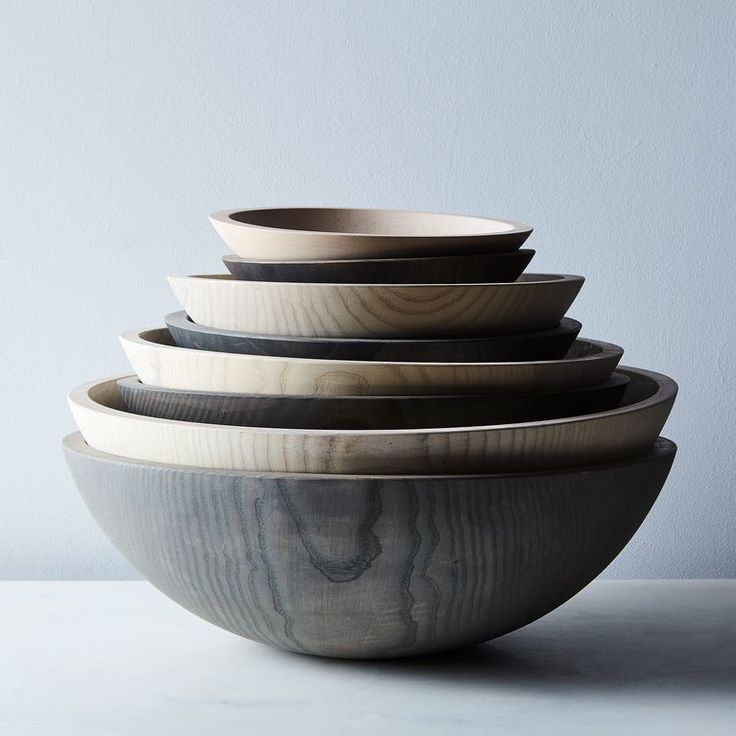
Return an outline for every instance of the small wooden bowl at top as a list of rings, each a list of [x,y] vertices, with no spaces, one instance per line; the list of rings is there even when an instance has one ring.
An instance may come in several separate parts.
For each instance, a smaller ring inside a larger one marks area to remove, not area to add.
[[[575,389],[526,393],[434,396],[301,396],[234,394],[190,391],[162,388],[141,383],[137,376],[129,376],[118,380],[118,387],[126,411],[145,416],[209,424],[267,427],[290,429],[407,429],[518,423],[596,413],[618,407],[630,379],[622,374],[614,373],[611,378],[601,384]]]
[[[386,430],[292,429],[232,426],[160,419],[126,412],[116,378],[83,385],[71,392],[69,401],[76,423],[88,444],[101,451],[132,458],[166,464],[238,470],[319,473],[394,474],[407,475],[433,473],[442,474],[529,471],[619,459],[645,452],[653,445],[670,412],[677,390],[676,384],[666,376],[634,368],[620,368],[630,381],[620,406],[612,410],[578,416],[510,424]]]
[[[205,276],[171,276],[168,281],[184,309],[194,322],[216,328],[258,334],[311,337],[376,338],[404,338],[484,336],[546,330],[558,325],[582,287],[584,277],[568,275],[526,274],[511,283],[465,284],[408,284],[402,285],[342,284],[244,281],[221,274]]]
[[[519,474],[399,477],[306,475],[191,468],[129,459],[95,450],[76,433],[64,439],[64,450],[75,481],[96,522],[139,573],[180,605],[223,629],[282,649],[329,657],[380,658],[426,654],[482,642],[527,624],[563,604],[606,568],[640,526],[663,486],[675,456],[676,445],[661,437],[649,451],[629,459]]]
[[[578,339],[562,360],[537,361],[457,363],[453,362],[394,362],[288,358],[258,355],[214,352],[177,347],[166,328],[126,332],[120,338],[122,346],[134,370],[144,383],[168,388],[229,393],[300,395],[401,395],[504,393],[576,388],[607,381],[623,354],[623,348],[608,343]]]
[[[211,224],[233,252],[244,258],[254,260],[326,260],[453,255],[516,251],[532,233],[531,227],[506,220],[425,212],[368,209],[320,208],[268,208],[224,210],[210,215]]]
[[[233,255],[225,255],[222,260],[235,279],[243,280],[280,282],[347,283],[396,284],[469,283],[511,282],[517,279],[528,265],[536,251],[528,249],[513,252],[429,257],[308,261],[263,261],[249,260]]]
[[[387,339],[311,338],[257,335],[208,327],[194,323],[183,310],[166,316],[165,322],[176,344],[184,348],[223,352],[295,358],[311,358],[356,361],[412,362],[512,362],[562,359],[573,344],[581,328],[581,322],[564,317],[555,328],[543,331],[491,337],[446,339]]]

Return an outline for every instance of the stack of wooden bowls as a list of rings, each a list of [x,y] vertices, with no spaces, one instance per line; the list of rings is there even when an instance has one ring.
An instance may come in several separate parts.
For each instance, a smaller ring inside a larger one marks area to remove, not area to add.
[[[102,528],[145,577],[186,608],[235,633],[293,651],[341,657],[383,657],[421,654],[486,640],[531,622],[578,592],[617,555],[643,520],[664,483],[675,454],[674,444],[658,437],[676,397],[676,384],[665,375],[618,365],[624,350],[610,343],[578,337],[580,323],[565,316],[584,282],[581,276],[523,273],[535,251],[522,248],[532,228],[504,220],[400,211],[296,208],[218,212],[210,220],[235,254],[223,257],[230,274],[169,278],[184,311],[166,316],[166,327],[126,332],[121,341],[136,374],[87,384],[71,392],[70,404],[81,433],[65,439],[67,457],[83,496]]]

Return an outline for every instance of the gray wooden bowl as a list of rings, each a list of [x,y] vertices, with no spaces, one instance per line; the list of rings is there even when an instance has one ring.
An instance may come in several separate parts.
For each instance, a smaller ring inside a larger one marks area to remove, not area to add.
[[[506,220],[436,213],[392,210],[336,208],[270,208],[245,210],[241,208],[216,212],[210,215],[210,221],[220,236],[237,255],[254,260],[322,260],[449,255],[516,251],[533,231],[531,227]]]
[[[165,316],[166,324],[177,345],[184,348],[244,354],[285,357],[357,361],[370,360],[392,362],[516,362],[563,359],[581,330],[581,322],[564,317],[559,325],[548,330],[491,337],[444,339],[387,339],[311,338],[259,335],[213,328],[194,323],[183,310]]]
[[[65,454],[77,485],[94,518],[113,543],[144,577],[184,608],[233,633],[283,649],[307,654],[349,658],[400,657],[432,653],[481,642],[517,629],[548,613],[581,590],[615,558],[643,521],[666,480],[677,449],[672,442],[660,438],[649,452],[628,460],[545,472],[479,476],[387,477],[272,474],[195,469],[128,460],[90,449],[78,433],[64,439]]]
[[[241,280],[277,282],[352,283],[395,284],[498,282],[512,282],[520,276],[535,254],[535,250],[523,249],[516,252],[433,257],[306,261],[255,261],[228,254],[221,259],[233,276]]]
[[[313,429],[405,429],[518,423],[597,413],[618,407],[631,379],[620,373],[614,373],[610,379],[600,384],[575,389],[526,393],[432,396],[296,396],[216,393],[170,389],[142,384],[136,375],[117,380],[121,399],[127,411],[140,415],[180,421],[241,426]]]

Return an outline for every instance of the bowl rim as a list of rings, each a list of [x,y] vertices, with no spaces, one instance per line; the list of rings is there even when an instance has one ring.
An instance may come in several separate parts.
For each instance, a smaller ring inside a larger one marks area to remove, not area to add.
[[[586,424],[592,421],[602,421],[610,417],[640,412],[668,401],[676,397],[678,387],[674,380],[663,374],[633,367],[619,367],[618,371],[631,378],[642,377],[655,383],[656,388],[650,396],[634,403],[606,411],[561,418],[515,423],[444,427],[364,430],[360,429],[300,429],[255,427],[234,425],[223,425],[164,419],[136,414],[107,406],[93,399],[89,393],[96,388],[112,384],[118,392],[117,380],[126,376],[120,375],[85,383],[72,390],[68,397],[70,405],[95,413],[107,414],[124,421],[134,418],[138,421],[155,424],[195,426],[222,433],[227,431],[247,433],[281,435],[300,437],[361,437],[380,438],[437,435],[478,434],[493,431],[534,429],[575,424]]]
[[[419,242],[430,240],[473,239],[493,237],[503,237],[521,234],[531,235],[533,227],[509,219],[416,210],[404,210],[373,208],[329,207],[281,207],[241,208],[234,208],[219,210],[210,214],[209,218],[213,225],[217,224],[269,232],[275,234],[287,234],[297,236],[317,236],[321,238],[361,238],[392,240],[405,240]],[[449,233],[414,235],[398,235],[342,231],[328,231],[296,229],[261,225],[234,219],[234,215],[245,215],[251,213],[286,211],[306,211],[380,213],[394,215],[413,216],[450,217],[505,226],[504,230],[491,230],[487,232],[467,233]]]
[[[445,344],[458,346],[465,343],[478,344],[496,341],[503,342],[521,340],[554,334],[567,334],[576,331],[576,340],[582,328],[582,323],[570,317],[563,317],[558,325],[552,328],[522,333],[515,333],[482,337],[434,338],[377,338],[365,337],[359,338],[337,337],[311,337],[253,333],[212,327],[194,322],[184,309],[167,314],[164,319],[167,327],[172,323],[176,328],[200,334],[212,334],[237,339],[249,339],[300,344],[317,343],[317,344],[330,343],[347,346],[351,344],[364,345],[375,345],[382,344],[416,346]]]
[[[377,369],[382,366],[419,368],[455,366],[464,369],[475,367],[506,366],[543,366],[563,362],[568,365],[574,363],[583,363],[617,357],[619,361],[624,353],[624,349],[616,344],[585,338],[576,337],[571,347],[578,343],[586,343],[600,349],[594,354],[568,358],[532,361],[487,361],[458,363],[454,361],[392,361],[370,360],[351,360],[323,358],[296,358],[245,353],[233,353],[218,351],[196,349],[158,343],[143,337],[146,333],[168,331],[166,326],[124,331],[120,336],[120,341],[124,348],[126,344],[141,345],[148,349],[172,350],[188,354],[195,353],[199,358],[204,353],[216,360],[232,360],[246,362],[260,361],[269,362],[285,362],[309,365],[324,364],[345,370],[350,365],[371,366]]]
[[[556,286],[560,288],[574,285],[580,290],[585,281],[585,276],[574,274],[529,273],[522,273],[516,281],[508,282],[433,283],[356,283],[288,281],[246,280],[236,278],[233,273],[201,274],[174,274],[166,277],[172,288],[174,283],[194,283],[198,281],[206,283],[221,283],[233,285],[225,288],[257,290],[259,286],[276,290],[294,287],[307,291],[322,289],[334,291],[349,290],[354,292],[366,290],[375,291],[383,289],[401,290],[432,289],[480,290],[497,289],[519,289],[525,287]]]
[[[608,461],[528,471],[506,471],[491,473],[409,475],[389,474],[334,474],[275,471],[232,470],[221,468],[210,468],[162,463],[108,453],[94,448],[87,443],[79,430],[68,434],[62,440],[63,447],[70,452],[110,464],[150,468],[156,471],[175,471],[180,473],[224,477],[243,477],[270,480],[284,479],[309,480],[322,482],[369,481],[445,482],[490,479],[518,479],[567,475],[608,470],[640,463],[648,463],[676,453],[677,449],[676,443],[662,435],[657,438],[651,448],[644,453]]]
[[[452,255],[394,257],[376,258],[338,259],[315,259],[300,261],[292,259],[258,260],[247,258],[233,254],[226,254],[220,257],[224,263],[232,263],[269,266],[319,266],[343,264],[347,267],[351,265],[374,264],[404,264],[420,262],[457,260],[462,259],[474,259],[491,258],[495,260],[514,259],[522,260],[527,257],[530,261],[536,253],[535,249],[521,248],[515,251],[480,253],[467,253]]]

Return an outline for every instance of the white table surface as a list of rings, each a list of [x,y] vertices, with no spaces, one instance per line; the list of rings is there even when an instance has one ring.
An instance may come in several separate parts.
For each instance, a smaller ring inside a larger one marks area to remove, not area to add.
[[[606,581],[594,583],[565,606],[536,623],[496,641],[455,654],[416,660],[369,662],[327,660],[280,652],[219,630],[176,606],[143,582],[0,582],[0,734],[7,736],[91,734],[138,736],[175,735],[239,736],[405,734],[555,734],[597,736],[601,734],[701,734],[705,736],[736,735],[736,581]]]

